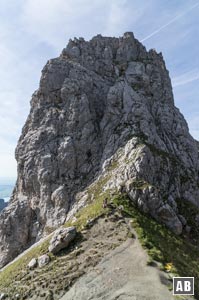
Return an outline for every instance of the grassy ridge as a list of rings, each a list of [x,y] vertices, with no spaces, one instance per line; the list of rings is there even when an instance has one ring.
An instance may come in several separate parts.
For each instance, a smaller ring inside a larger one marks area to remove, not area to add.
[[[27,299],[28,295],[27,286],[31,287],[31,283],[32,277],[28,274],[32,272],[30,272],[27,267],[27,266],[31,259],[39,256],[43,254],[48,253],[48,249],[50,237],[39,245],[33,248],[16,261],[5,268],[0,274],[0,292],[5,292],[11,295],[14,295],[18,293],[22,294],[22,299]],[[103,215],[108,212],[109,208],[103,208],[103,200],[107,197],[110,201],[110,195],[109,191],[102,192],[104,186],[108,179],[108,177],[103,177],[105,178],[100,179],[97,184],[92,186],[88,191],[90,196],[88,200],[88,205],[80,210],[76,215],[76,221],[74,222],[69,221],[63,226],[68,227],[72,225],[76,227],[78,232],[81,232],[87,224],[89,220],[95,219]],[[20,289],[17,283],[21,283],[22,281],[26,287]],[[54,256],[50,254],[51,258],[51,262],[55,260]],[[94,201],[91,201],[92,194],[94,198]],[[56,266],[56,260],[55,263]]]
[[[45,240],[42,244],[35,247],[29,251],[23,256],[13,263],[11,264],[7,267],[1,272],[0,273],[0,291],[3,290],[8,287],[12,287],[13,289],[13,294],[15,290],[14,286],[15,286],[17,282],[21,281],[23,278],[27,273],[27,265],[30,261],[32,258],[37,257],[48,252],[48,250],[49,240]],[[18,291],[17,289],[16,287],[16,291]]]
[[[116,205],[123,205],[123,211],[129,215],[132,219],[132,224],[136,231],[139,239],[143,247],[147,249],[148,253],[152,260],[161,262],[165,270],[170,271],[176,275],[187,277],[195,277],[195,294],[198,300],[199,298],[199,254],[198,247],[194,246],[190,242],[186,240],[181,237],[175,235],[170,231],[163,225],[158,223],[150,217],[139,212],[131,203],[129,199],[126,195],[118,195],[113,200]]]
[[[88,192],[93,200],[89,196],[88,201],[88,205],[80,210],[76,215],[76,221],[72,223],[80,232],[86,225],[88,220],[94,219],[107,213],[109,208],[104,209],[102,204],[105,197],[110,201],[114,203],[114,206],[122,206],[122,211],[132,219],[132,225],[135,229],[143,247],[146,248],[151,259],[161,262],[164,269],[180,276],[194,276],[196,284],[195,287],[197,297],[199,300],[199,265],[198,248],[181,237],[175,235],[171,232],[163,225],[158,223],[150,217],[139,212],[132,204],[128,197],[124,194],[122,195],[117,193],[113,195],[108,190],[103,192],[103,188],[109,178],[107,176],[99,181],[97,185],[93,185]],[[12,294],[18,292],[26,294],[26,291],[18,291],[16,283],[22,281],[25,275],[27,281],[28,275],[27,264],[33,257],[37,257],[42,254],[48,252],[48,240],[42,244],[32,249],[17,261],[6,268],[0,275],[0,291],[8,288]],[[137,188],[142,188],[143,184],[141,181]],[[72,222],[68,222],[64,226],[70,226]],[[30,284],[30,282],[26,282],[26,284]]]

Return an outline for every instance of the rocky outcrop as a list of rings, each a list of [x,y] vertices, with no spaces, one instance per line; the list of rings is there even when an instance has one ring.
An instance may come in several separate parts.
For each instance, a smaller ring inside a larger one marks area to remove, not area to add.
[[[28,263],[27,267],[30,269],[33,269],[37,267],[37,263],[38,263],[36,258],[35,258],[31,259],[32,260]]]
[[[48,250],[52,253],[55,254],[59,252],[61,250],[67,247],[73,241],[76,236],[76,228],[74,227],[68,227],[66,228],[61,228],[56,231],[55,232],[50,242]]]
[[[27,268],[31,270],[35,269],[37,266],[41,268],[48,264],[49,264],[50,260],[50,256],[48,254],[44,254],[42,255],[37,258],[32,258],[30,262],[28,263]]]
[[[18,164],[18,178],[14,193],[9,205],[0,216],[0,266],[4,265],[24,249],[41,237],[46,228],[54,228],[64,223],[67,218],[72,217],[79,207],[83,206],[92,194],[85,192],[93,181],[97,181],[109,171],[113,170],[102,190],[124,190],[139,208],[167,226],[177,234],[181,233],[184,225],[178,205],[178,201],[191,202],[194,206],[199,206],[198,171],[198,147],[195,140],[190,136],[187,124],[182,115],[174,105],[171,83],[162,55],[153,50],[147,51],[144,46],[135,39],[132,33],[126,33],[120,38],[110,38],[99,35],[87,42],[83,38],[71,40],[58,58],[49,60],[43,70],[39,88],[32,96],[30,113],[22,132],[16,151],[16,157]]]
[[[7,203],[3,200],[5,199],[0,199],[0,211],[2,211],[7,205]]]
[[[46,254],[43,255],[39,257],[38,258],[38,266],[41,268],[48,264],[49,264],[50,261],[50,257]]]

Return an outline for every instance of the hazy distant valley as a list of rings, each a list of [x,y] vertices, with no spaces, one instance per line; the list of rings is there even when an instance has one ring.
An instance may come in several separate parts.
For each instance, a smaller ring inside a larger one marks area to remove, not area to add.
[[[14,187],[14,185],[1,185],[0,183],[0,199],[5,199],[3,200],[8,201],[11,195],[12,191]]]

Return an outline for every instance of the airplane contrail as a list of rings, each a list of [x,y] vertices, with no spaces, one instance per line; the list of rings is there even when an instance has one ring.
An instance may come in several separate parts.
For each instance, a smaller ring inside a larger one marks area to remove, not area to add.
[[[155,35],[168,26],[173,23],[177,20],[181,18],[192,10],[198,6],[199,6],[199,2],[198,2],[187,10],[180,14],[176,16],[167,23],[162,26],[153,32],[149,35],[142,39],[141,42],[142,42],[150,38]]]
[[[198,71],[194,74],[190,74],[191,72],[186,73],[180,76],[173,78],[172,79],[172,86],[175,87],[187,84],[194,81],[199,80],[199,71]]]

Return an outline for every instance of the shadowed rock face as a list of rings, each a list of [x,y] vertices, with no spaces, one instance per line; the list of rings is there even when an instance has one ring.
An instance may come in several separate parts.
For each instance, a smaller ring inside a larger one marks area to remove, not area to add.
[[[120,38],[111,38],[98,35],[88,42],[81,38],[70,41],[59,57],[48,61],[43,70],[39,88],[32,96],[30,112],[16,149],[16,157],[18,164],[18,179],[11,202],[1,215],[0,220],[0,267],[5,264],[29,245],[41,237],[45,227],[56,227],[65,222],[68,213],[78,209],[80,192],[84,191],[96,178],[105,173],[114,162],[121,162],[115,166],[117,170],[109,180],[107,187],[118,190],[122,185],[131,199],[142,210],[166,225],[178,235],[182,232],[184,220],[179,214],[176,200],[189,201],[198,206],[199,193],[198,186],[198,148],[195,140],[190,136],[187,124],[180,112],[174,105],[171,83],[162,55],[151,49],[148,53],[144,46],[135,39],[132,33],[126,33]]]

